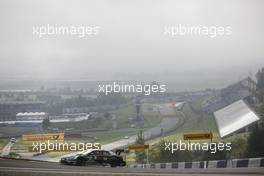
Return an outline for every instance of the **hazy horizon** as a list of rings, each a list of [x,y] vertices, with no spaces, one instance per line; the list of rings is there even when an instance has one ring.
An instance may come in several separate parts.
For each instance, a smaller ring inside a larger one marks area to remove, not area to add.
[[[91,1],[80,0],[74,1],[50,1],[28,0],[24,1],[2,0],[0,4],[0,48],[0,79],[13,81],[20,80],[82,80],[92,81],[113,80],[134,80],[149,81],[154,80],[174,83],[183,89],[218,87],[222,87],[255,73],[264,66],[263,23],[264,12],[262,9],[264,1],[258,0],[248,1],[244,0],[227,1],[192,0],[186,1],[137,0],[132,2],[117,0],[109,1],[105,0]],[[81,38],[70,36],[45,36],[40,38],[32,34],[32,27],[49,24],[69,26],[73,25],[94,26],[100,26],[100,35]],[[206,36],[185,36],[169,37],[164,35],[164,26],[175,26],[180,24],[198,26],[232,26],[232,34],[228,36],[217,36],[213,38]]]

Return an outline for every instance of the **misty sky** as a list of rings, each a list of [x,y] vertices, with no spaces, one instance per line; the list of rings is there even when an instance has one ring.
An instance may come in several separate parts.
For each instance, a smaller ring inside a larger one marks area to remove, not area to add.
[[[161,0],[70,0],[66,1],[60,0],[0,0],[0,79],[83,79],[88,80],[131,79],[164,80],[198,82],[202,84],[212,81],[222,83],[236,81],[264,66],[264,46],[263,42],[264,20],[264,1],[260,0]],[[100,35],[81,38],[74,36],[46,36],[40,39],[32,34],[32,27],[46,24],[67,26],[74,25],[88,26],[95,25],[100,27]],[[164,35],[164,26],[175,26],[179,24],[199,26],[232,26],[232,34],[228,36],[219,36],[212,38],[205,36],[179,36],[172,38]]]

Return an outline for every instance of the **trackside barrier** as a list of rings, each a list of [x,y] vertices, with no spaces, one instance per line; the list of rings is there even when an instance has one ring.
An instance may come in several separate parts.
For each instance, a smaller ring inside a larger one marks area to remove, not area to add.
[[[207,167],[205,168],[231,168],[233,167],[232,160],[216,160],[214,161],[207,161]]]
[[[217,168],[217,162],[219,161],[208,161],[207,163],[207,167],[205,168]]]
[[[179,162],[178,165],[179,170],[180,169],[184,169],[185,167],[185,162]]]
[[[129,168],[146,168],[165,169],[183,169],[202,168],[231,168],[250,167],[264,167],[264,158],[248,158],[244,159],[222,160],[204,161],[186,162],[182,162],[164,163],[140,164],[128,165]]]
[[[250,158],[249,161],[249,166],[247,167],[264,167],[264,158]]]

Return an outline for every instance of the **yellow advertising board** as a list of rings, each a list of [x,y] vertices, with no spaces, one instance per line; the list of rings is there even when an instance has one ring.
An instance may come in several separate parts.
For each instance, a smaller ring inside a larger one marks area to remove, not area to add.
[[[132,145],[128,146],[128,150],[144,150],[149,148],[149,144],[139,145],[140,144],[136,145]]]
[[[52,141],[64,141],[64,133],[48,133],[46,134],[36,134],[22,135],[22,142],[25,143],[39,142]]]
[[[184,140],[200,140],[211,139],[213,138],[213,134],[211,133],[194,133],[192,134],[184,134],[183,136]]]

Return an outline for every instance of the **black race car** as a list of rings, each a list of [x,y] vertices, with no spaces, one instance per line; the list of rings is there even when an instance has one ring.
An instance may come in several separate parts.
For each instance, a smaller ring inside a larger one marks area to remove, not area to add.
[[[60,162],[63,164],[75,165],[77,166],[96,165],[100,165],[105,166],[109,165],[112,167],[121,166],[125,166],[126,164],[126,163],[121,156],[117,155],[114,153],[110,151],[100,150],[93,150],[84,154],[77,154],[72,156],[66,157],[61,158]]]

